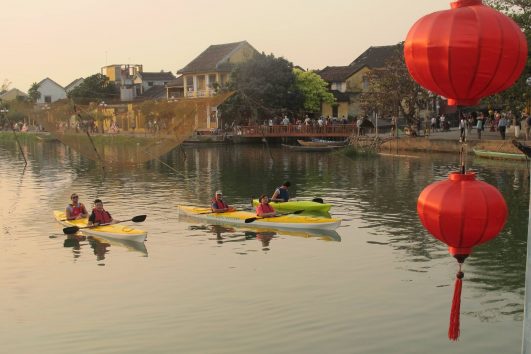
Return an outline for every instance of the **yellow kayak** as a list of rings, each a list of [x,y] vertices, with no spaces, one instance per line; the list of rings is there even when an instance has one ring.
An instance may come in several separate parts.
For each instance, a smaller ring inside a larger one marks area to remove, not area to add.
[[[83,234],[92,236],[115,239],[126,240],[137,242],[144,242],[147,236],[147,232],[142,230],[132,228],[124,225],[115,224],[113,225],[97,226],[80,230]],[[54,211],[54,216],[56,220],[65,227],[76,226],[81,228],[87,226],[88,222],[88,218],[73,220],[66,220],[66,216],[64,212],[60,211]]]
[[[331,218],[323,218],[311,216],[297,215],[289,215],[264,218],[257,217],[255,213],[244,211],[236,211],[221,213],[213,213],[210,208],[204,208],[188,206],[178,206],[180,212],[186,215],[205,220],[241,225],[264,228],[293,229],[316,229],[335,230],[340,224],[342,220]],[[245,219],[256,218],[252,223],[245,223]]]

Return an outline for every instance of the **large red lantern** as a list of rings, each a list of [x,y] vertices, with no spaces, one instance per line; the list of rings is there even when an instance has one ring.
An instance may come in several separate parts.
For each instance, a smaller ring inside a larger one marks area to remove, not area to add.
[[[451,3],[452,9],[433,13],[419,19],[410,30],[405,41],[404,50],[406,64],[411,75],[418,83],[427,89],[447,98],[449,105],[457,105],[470,106],[477,105],[482,97],[486,97],[509,88],[519,77],[525,65],[528,52],[526,39],[522,31],[515,22],[508,17],[487,6],[483,5],[481,0],[460,0]]]
[[[424,189],[419,196],[417,206],[417,212],[424,227],[435,237],[449,246],[449,251],[457,260],[459,264],[459,270],[456,276],[448,336],[452,340],[458,340],[460,330],[459,326],[460,298],[464,274],[461,270],[461,265],[471,252],[473,247],[483,243],[495,237],[502,229],[506,221],[508,210],[504,198],[496,188],[487,183],[476,180],[474,172],[462,173],[455,172],[450,174],[447,180],[433,183]]]

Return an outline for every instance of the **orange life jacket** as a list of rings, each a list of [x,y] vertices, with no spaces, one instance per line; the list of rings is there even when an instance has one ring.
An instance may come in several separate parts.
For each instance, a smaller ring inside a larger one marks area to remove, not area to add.
[[[103,210],[97,210],[95,207],[92,212],[94,213],[95,217],[94,223],[105,224],[106,224],[110,223],[112,219],[110,214],[107,211]]]

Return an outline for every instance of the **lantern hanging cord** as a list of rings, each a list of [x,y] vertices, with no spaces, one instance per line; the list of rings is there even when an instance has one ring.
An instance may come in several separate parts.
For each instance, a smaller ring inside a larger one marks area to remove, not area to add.
[[[457,107],[457,108],[459,123],[460,130],[463,132],[464,130],[464,134],[462,134],[460,140],[461,144],[460,153],[460,173],[465,175],[466,171],[466,163],[467,153],[466,134],[467,130],[466,125],[466,121],[462,115],[460,106]]]
[[[466,172],[466,163],[467,151],[467,147],[465,143],[463,143],[461,144],[460,153],[460,172],[461,174],[465,174]]]

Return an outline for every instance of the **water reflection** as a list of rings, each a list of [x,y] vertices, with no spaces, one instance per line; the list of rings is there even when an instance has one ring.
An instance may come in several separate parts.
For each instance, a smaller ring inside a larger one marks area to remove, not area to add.
[[[81,252],[84,246],[89,245],[97,261],[102,261],[109,257],[112,246],[118,247],[122,247],[129,251],[140,253],[144,258],[148,256],[147,248],[143,242],[135,242],[126,240],[112,239],[107,239],[102,237],[88,236],[78,234],[66,235],[59,234],[50,236],[51,239],[65,237],[63,244],[63,248],[71,248],[74,258],[77,259],[81,256]]]
[[[305,294],[311,294],[312,298],[329,295],[329,288],[337,289],[330,303],[337,308],[347,308],[358,298],[369,304],[351,316],[346,311],[322,310],[322,317],[292,317],[299,321],[329,320],[327,336],[341,335],[348,328],[356,328],[360,333],[347,333],[352,339],[357,335],[370,337],[382,323],[372,323],[374,303],[390,303],[389,291],[381,291],[408,281],[407,286],[401,288],[403,302],[392,302],[393,310],[385,314],[386,328],[403,329],[425,320],[424,315],[402,316],[419,303],[419,293],[428,298],[442,297],[446,300],[440,305],[430,303],[430,315],[447,318],[449,297],[455,274],[455,262],[444,245],[429,235],[417,219],[416,204],[419,193],[429,184],[443,179],[460,164],[457,155],[424,155],[418,159],[402,159],[379,157],[348,158],[327,154],[290,153],[271,147],[271,155],[261,146],[235,146],[186,148],[186,159],[178,149],[132,170],[108,168],[104,177],[97,165],[60,144],[26,144],[30,162],[22,179],[12,161],[19,161],[16,147],[0,142],[0,192],[7,207],[0,209],[2,236],[0,240],[4,254],[7,284],[23,281],[15,270],[34,260],[44,272],[57,264],[46,261],[50,254],[59,254],[53,260],[61,263],[61,255],[71,262],[70,251],[77,262],[82,253],[86,259],[100,263],[116,260],[134,268],[139,256],[148,257],[144,243],[125,244],[110,240],[100,241],[62,235],[56,240],[42,240],[42,229],[57,228],[48,211],[35,215],[34,208],[21,206],[40,204],[51,210],[63,207],[73,187],[89,200],[103,195],[112,201],[113,215],[131,215],[131,210],[145,210],[150,215],[156,258],[150,257],[149,274],[154,287],[139,287],[135,276],[127,274],[124,290],[144,296],[156,293],[176,295],[170,300],[158,296],[160,308],[153,302],[155,312],[163,313],[175,303],[174,298],[193,299],[212,307],[219,317],[233,318],[209,298],[197,292],[181,294],[167,279],[170,268],[176,280],[186,276],[195,277],[200,287],[210,285],[214,279],[195,275],[195,267],[186,267],[201,258],[203,266],[230,264],[235,253],[249,256],[239,261],[251,263],[253,254],[274,253],[276,267],[294,267],[294,258],[301,267],[315,264],[317,253],[324,272],[298,272],[287,287],[275,274],[260,270],[260,278],[272,284],[271,291],[285,294],[287,289],[298,291],[304,304],[312,302]],[[498,238],[476,248],[464,265],[465,272],[463,317],[484,322],[496,322],[496,326],[468,325],[471,337],[484,337],[485,345],[508,346],[523,315],[523,302],[529,191],[529,171],[525,164],[478,160],[471,160],[470,167],[478,172],[478,179],[490,183],[501,191],[509,207],[508,222]],[[272,192],[279,182],[288,179],[293,183],[289,193],[300,199],[322,198],[333,206],[329,214],[344,220],[338,231],[291,231],[220,225],[179,218],[176,204],[208,205],[213,191],[221,189],[232,204],[241,209],[249,206],[250,197],[261,192]],[[439,343],[440,333],[428,327],[425,333],[428,343]],[[232,286],[221,291],[247,293],[251,290],[234,282],[227,282]],[[84,278],[97,283],[99,274],[88,267],[82,270]],[[478,353],[477,346],[464,341],[460,344],[462,352]],[[315,280],[327,285],[309,292],[305,287]],[[372,274],[389,270],[378,279],[381,286],[373,287]],[[180,307],[171,314],[179,312],[194,319],[197,313]],[[298,305],[287,297],[282,302],[285,311]],[[153,317],[153,324],[166,325],[167,316]],[[300,337],[295,326],[286,325],[282,330]],[[21,250],[32,250],[31,257],[19,257]],[[354,283],[364,284],[349,298]],[[131,306],[132,316],[143,316],[145,308],[136,312]],[[240,276],[247,268],[242,266],[232,276]],[[278,326],[279,322],[269,319],[266,326]],[[189,253],[190,257],[175,257],[176,252]],[[136,252],[121,258],[117,257],[128,250]],[[250,305],[250,310],[260,314],[258,306]],[[382,352],[391,352],[395,349],[389,344]],[[328,305],[324,303],[316,307],[317,313]],[[348,348],[338,347],[338,352],[348,352]],[[120,304],[110,299],[109,307]],[[387,336],[390,344],[397,336]],[[229,252],[210,252],[213,248]],[[28,217],[36,223],[27,223]]]
[[[210,224],[208,225],[193,225],[189,227],[189,230],[196,230],[203,231],[208,234],[214,234],[216,237],[211,240],[216,240],[217,244],[234,243],[234,242],[239,243],[251,240],[257,240],[261,242],[263,250],[269,250],[270,243],[273,238],[284,236],[292,236],[308,238],[314,238],[325,241],[333,241],[340,242],[341,238],[339,234],[333,230],[278,230],[258,228],[252,228],[246,227],[238,228],[216,224]]]

